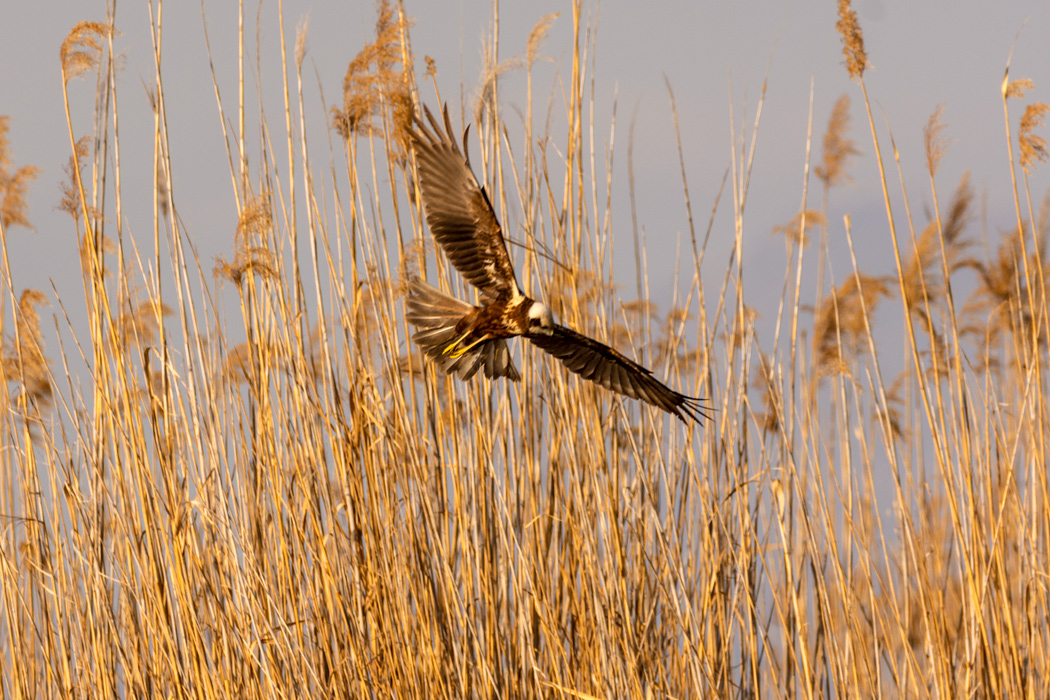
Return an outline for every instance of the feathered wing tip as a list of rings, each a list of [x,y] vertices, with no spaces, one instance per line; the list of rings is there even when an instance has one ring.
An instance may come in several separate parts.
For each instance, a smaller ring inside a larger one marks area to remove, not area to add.
[[[427,357],[439,365],[446,374],[456,373],[464,380],[470,379],[481,367],[488,378],[505,377],[517,382],[520,376],[511,358],[505,339],[498,339],[482,342],[457,358],[443,352],[455,340],[457,324],[474,309],[472,305],[447,295],[419,278],[411,278],[409,282],[406,307],[406,319],[418,329],[413,338]]]
[[[635,399],[639,399],[670,413],[686,423],[693,422],[700,424],[710,417],[708,413],[711,409],[702,398],[695,398],[680,393],[653,377],[650,370],[619,353],[614,349],[564,326],[555,325],[549,334],[528,334],[528,339],[535,345],[558,359],[571,371],[590,381],[610,390]]]
[[[705,399],[688,396],[676,392],[678,403],[675,410],[670,411],[682,421],[687,423],[691,420],[701,425],[707,420],[712,420],[709,411],[713,410],[711,407],[705,404]]]

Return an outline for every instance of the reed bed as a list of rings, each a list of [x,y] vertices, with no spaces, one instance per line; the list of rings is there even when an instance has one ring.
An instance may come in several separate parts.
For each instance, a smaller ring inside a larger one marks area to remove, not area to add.
[[[403,282],[413,273],[470,298],[424,228],[406,127],[423,102],[441,104],[434,64],[414,57],[405,7],[380,2],[374,39],[351,64],[327,134],[304,134],[304,115],[323,108],[302,99],[307,28],[279,35],[286,74],[244,79],[235,99],[215,88],[239,220],[220,259],[200,260],[178,212],[194,207],[174,189],[162,73],[148,86],[156,127],[153,153],[121,151],[113,25],[79,23],[61,46],[64,87],[79,73],[96,78],[94,99],[66,95],[70,163],[62,203],[80,240],[84,297],[73,301],[14,286],[6,240],[29,222],[24,198],[35,169],[14,166],[7,121],[0,121],[0,244],[3,248],[3,373],[0,385],[0,687],[4,697],[585,698],[1044,697],[1050,677],[1048,421],[1047,209],[1029,189],[1028,176],[1048,154],[1040,130],[1048,106],[1030,99],[1031,82],[1006,74],[1002,101],[1013,185],[1016,225],[986,254],[973,245],[974,187],[937,180],[950,129],[937,112],[926,126],[927,189],[906,190],[870,113],[862,32],[847,0],[840,0],[838,26],[855,91],[839,100],[822,135],[812,137],[801,212],[781,228],[789,254],[774,335],[758,332],[745,290],[743,256],[745,206],[762,106],[749,133],[736,135],[725,193],[695,193],[682,181],[690,226],[671,308],[653,303],[644,264],[638,263],[637,299],[623,298],[612,277],[611,164],[595,141],[594,105],[588,97],[590,33],[579,1],[566,16],[539,18],[516,69],[529,75],[521,117],[503,111],[495,42],[488,76],[469,105],[471,163],[506,223],[522,284],[545,298],[562,321],[624,350],[684,393],[711,397],[713,419],[697,427],[594,388],[535,351],[519,350],[520,383],[440,377],[415,351],[403,315]],[[828,203],[857,167],[878,168],[886,201],[885,241],[898,265],[888,276],[853,266],[833,284],[828,248],[853,245],[850,221],[828,221]],[[534,106],[531,71],[553,21],[571,22],[575,39],[562,102]],[[155,176],[150,235],[133,238],[125,226],[120,173],[128,159],[144,159]],[[736,246],[726,272],[705,259],[707,206],[731,210]],[[884,310],[896,307],[908,357],[903,373],[887,376],[889,348],[872,333]],[[246,91],[282,94],[284,113],[259,115],[257,146],[245,140]],[[934,203],[928,224],[891,209],[893,188]],[[61,343],[44,346],[47,302]],[[560,109],[561,132],[531,115]],[[891,502],[876,502],[876,484],[890,484]],[[801,292],[817,275],[815,302]],[[150,38],[160,47],[159,11]],[[668,120],[678,128],[672,92]]]

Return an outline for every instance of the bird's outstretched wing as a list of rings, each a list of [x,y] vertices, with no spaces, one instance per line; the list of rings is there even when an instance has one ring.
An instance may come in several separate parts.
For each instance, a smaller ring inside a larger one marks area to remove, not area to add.
[[[676,416],[684,422],[691,420],[701,424],[707,416],[702,399],[690,397],[675,391],[653,377],[648,369],[624,356],[612,348],[561,325],[555,325],[551,335],[537,333],[526,336],[532,343],[558,359],[571,371],[605,388],[633,398],[643,400]]]
[[[487,297],[520,296],[512,262],[508,254],[500,226],[486,192],[473,175],[466,152],[466,130],[463,136],[464,150],[460,151],[454,137],[446,105],[443,112],[444,130],[426,107],[424,109],[430,127],[417,117],[410,136],[418,167],[426,219],[432,233],[455,268]]]

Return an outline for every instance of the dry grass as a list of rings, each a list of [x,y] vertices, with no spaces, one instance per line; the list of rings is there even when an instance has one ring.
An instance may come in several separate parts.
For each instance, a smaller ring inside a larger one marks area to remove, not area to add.
[[[39,169],[33,166],[23,166],[11,173],[11,157],[8,133],[9,129],[9,117],[0,116],[0,223],[4,229],[13,226],[29,227],[27,215],[27,205],[25,200],[30,182],[39,174]]]
[[[1040,102],[1028,106],[1005,159],[1021,177],[1012,190],[1017,224],[987,259],[969,247],[974,193],[965,178],[941,214],[935,176],[951,130],[938,110],[925,128],[933,212],[924,229],[900,236],[887,203],[887,235],[898,265],[890,277],[854,266],[808,316],[797,292],[815,264],[807,256],[807,228],[842,229],[827,217],[828,199],[861,153],[849,136],[849,99],[837,102],[824,139],[823,205],[784,216],[789,258],[780,313],[792,319],[781,343],[761,336],[744,298],[742,261],[699,285],[705,240],[697,237],[670,310],[655,307],[639,264],[639,300],[620,299],[608,265],[609,182],[596,179],[582,11],[574,5],[573,71],[566,79],[565,134],[532,124],[531,77],[522,117],[527,146],[520,150],[498,113],[500,71],[532,68],[554,16],[538,21],[523,62],[501,64],[492,50],[470,148],[499,211],[524,223],[523,247],[513,247],[523,285],[546,295],[567,322],[636,356],[687,394],[712,396],[719,411],[704,428],[688,428],[660,412],[596,389],[534,353],[520,354],[522,382],[459,381],[437,375],[412,346],[403,316],[402,281],[410,269],[447,288],[461,283],[435,250],[423,223],[403,128],[418,105],[408,22],[401,7],[380,4],[376,38],[347,69],[342,106],[332,112],[336,151],[316,154],[298,125],[311,106],[300,97],[307,28],[297,30],[293,73],[284,77],[285,120],[264,126],[266,150],[248,155],[243,136],[244,82],[235,106],[219,101],[240,220],[215,266],[195,258],[177,212],[188,204],[171,185],[162,82],[149,85],[160,136],[142,169],[155,174],[154,249],[120,229],[119,140],[111,114],[94,120],[94,105],[115,105],[110,26],[78,24],[62,47],[64,79],[98,73],[97,96],[66,95],[71,160],[62,199],[83,250],[84,305],[14,288],[6,243],[10,227],[29,225],[24,197],[35,169],[14,167],[0,119],[0,195],[4,301],[15,321],[4,329],[0,410],[0,690],[4,697],[733,698],[1044,697],[1050,677],[1050,522],[1046,214],[1035,217],[1026,177],[1046,156]],[[838,10],[849,74],[859,83],[878,171],[889,186],[863,80],[867,59],[856,15],[844,0]],[[40,311],[48,300],[61,320],[70,308],[89,319],[87,334],[45,349]],[[893,346],[875,341],[893,304],[903,325],[908,367],[897,377],[882,376]],[[734,222],[740,234],[753,154],[740,142],[730,181]],[[1002,97],[1009,136],[1011,106],[1033,85],[1006,79]],[[875,502],[876,482],[891,485],[893,503]],[[261,74],[263,90],[281,84]]]

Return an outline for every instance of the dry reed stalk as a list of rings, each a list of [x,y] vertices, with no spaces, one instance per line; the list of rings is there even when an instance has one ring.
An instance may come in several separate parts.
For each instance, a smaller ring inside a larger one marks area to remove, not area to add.
[[[414,100],[409,29],[402,6],[381,5],[376,37],[358,56],[387,57],[351,74],[349,96],[378,98],[368,109],[344,96],[341,125],[355,124],[347,142],[321,154],[308,147],[302,81],[306,33],[297,33],[295,99],[285,84],[284,142],[249,155],[241,118],[229,119],[215,84],[226,143],[239,226],[226,232],[233,255],[215,270],[236,289],[219,290],[178,227],[179,189],[173,188],[160,66],[151,86],[157,130],[154,152],[108,159],[102,150],[124,138],[120,132],[72,146],[68,207],[87,246],[85,302],[97,315],[86,335],[70,321],[44,353],[43,294],[15,292],[6,261],[3,305],[16,311],[13,338],[4,337],[4,407],[18,391],[37,412],[0,411],[0,639],[0,693],[12,696],[155,695],[217,697],[634,697],[1031,697],[1050,674],[1046,548],[1050,539],[1043,364],[1050,361],[1043,313],[1045,220],[1020,222],[990,257],[965,246],[974,193],[963,178],[942,217],[934,180],[947,144],[939,111],[927,124],[925,147],[935,214],[898,261],[898,285],[912,365],[891,383],[881,373],[896,349],[883,342],[891,280],[858,266],[847,220],[852,273],[817,308],[811,326],[792,329],[790,362],[748,305],[739,245],[710,314],[697,287],[707,240],[694,237],[694,270],[679,280],[689,290],[661,312],[651,300],[643,249],[637,300],[622,299],[608,266],[613,158],[602,180],[594,98],[584,94],[592,46],[580,3],[575,3],[566,132],[535,136],[530,99],[522,126],[500,117],[505,81],[492,79],[485,91],[488,127],[476,156],[510,230],[519,230],[528,286],[549,289],[567,315],[659,357],[668,370],[720,397],[722,409],[705,433],[686,438],[675,425],[589,389],[544,361],[524,360],[521,385],[444,378],[414,358],[403,318],[402,270],[430,268],[449,280],[414,203],[414,175],[398,138],[396,93]],[[167,225],[173,252],[143,261],[115,215],[119,171],[148,160],[169,198],[168,212],[155,203],[155,232]],[[849,177],[848,107],[839,101],[818,172],[827,192]],[[743,234],[758,115],[750,139],[733,137],[734,227]],[[850,3],[839,3],[849,72],[862,84],[867,58]],[[107,26],[72,32],[65,81],[81,68],[75,44],[101,51]],[[804,199],[784,233],[798,243],[820,219]],[[976,295],[956,313],[953,287],[961,273],[976,277]],[[525,63],[531,66],[550,17],[529,34]],[[105,79],[95,102],[114,112],[116,81]],[[349,191],[320,162],[344,158]],[[892,480],[893,504],[875,500],[876,485]],[[920,372],[936,335],[937,373]],[[801,326],[806,317],[797,289],[789,310]],[[796,281],[813,268],[800,248],[796,266]],[[157,62],[162,31],[158,14],[152,27]],[[262,164],[256,178],[240,166],[247,157]],[[108,70],[88,51],[84,71]],[[239,116],[251,85],[237,84]],[[305,275],[289,258],[308,252]],[[1034,116],[1024,142],[1038,147]],[[392,261],[393,235],[406,241]]]

